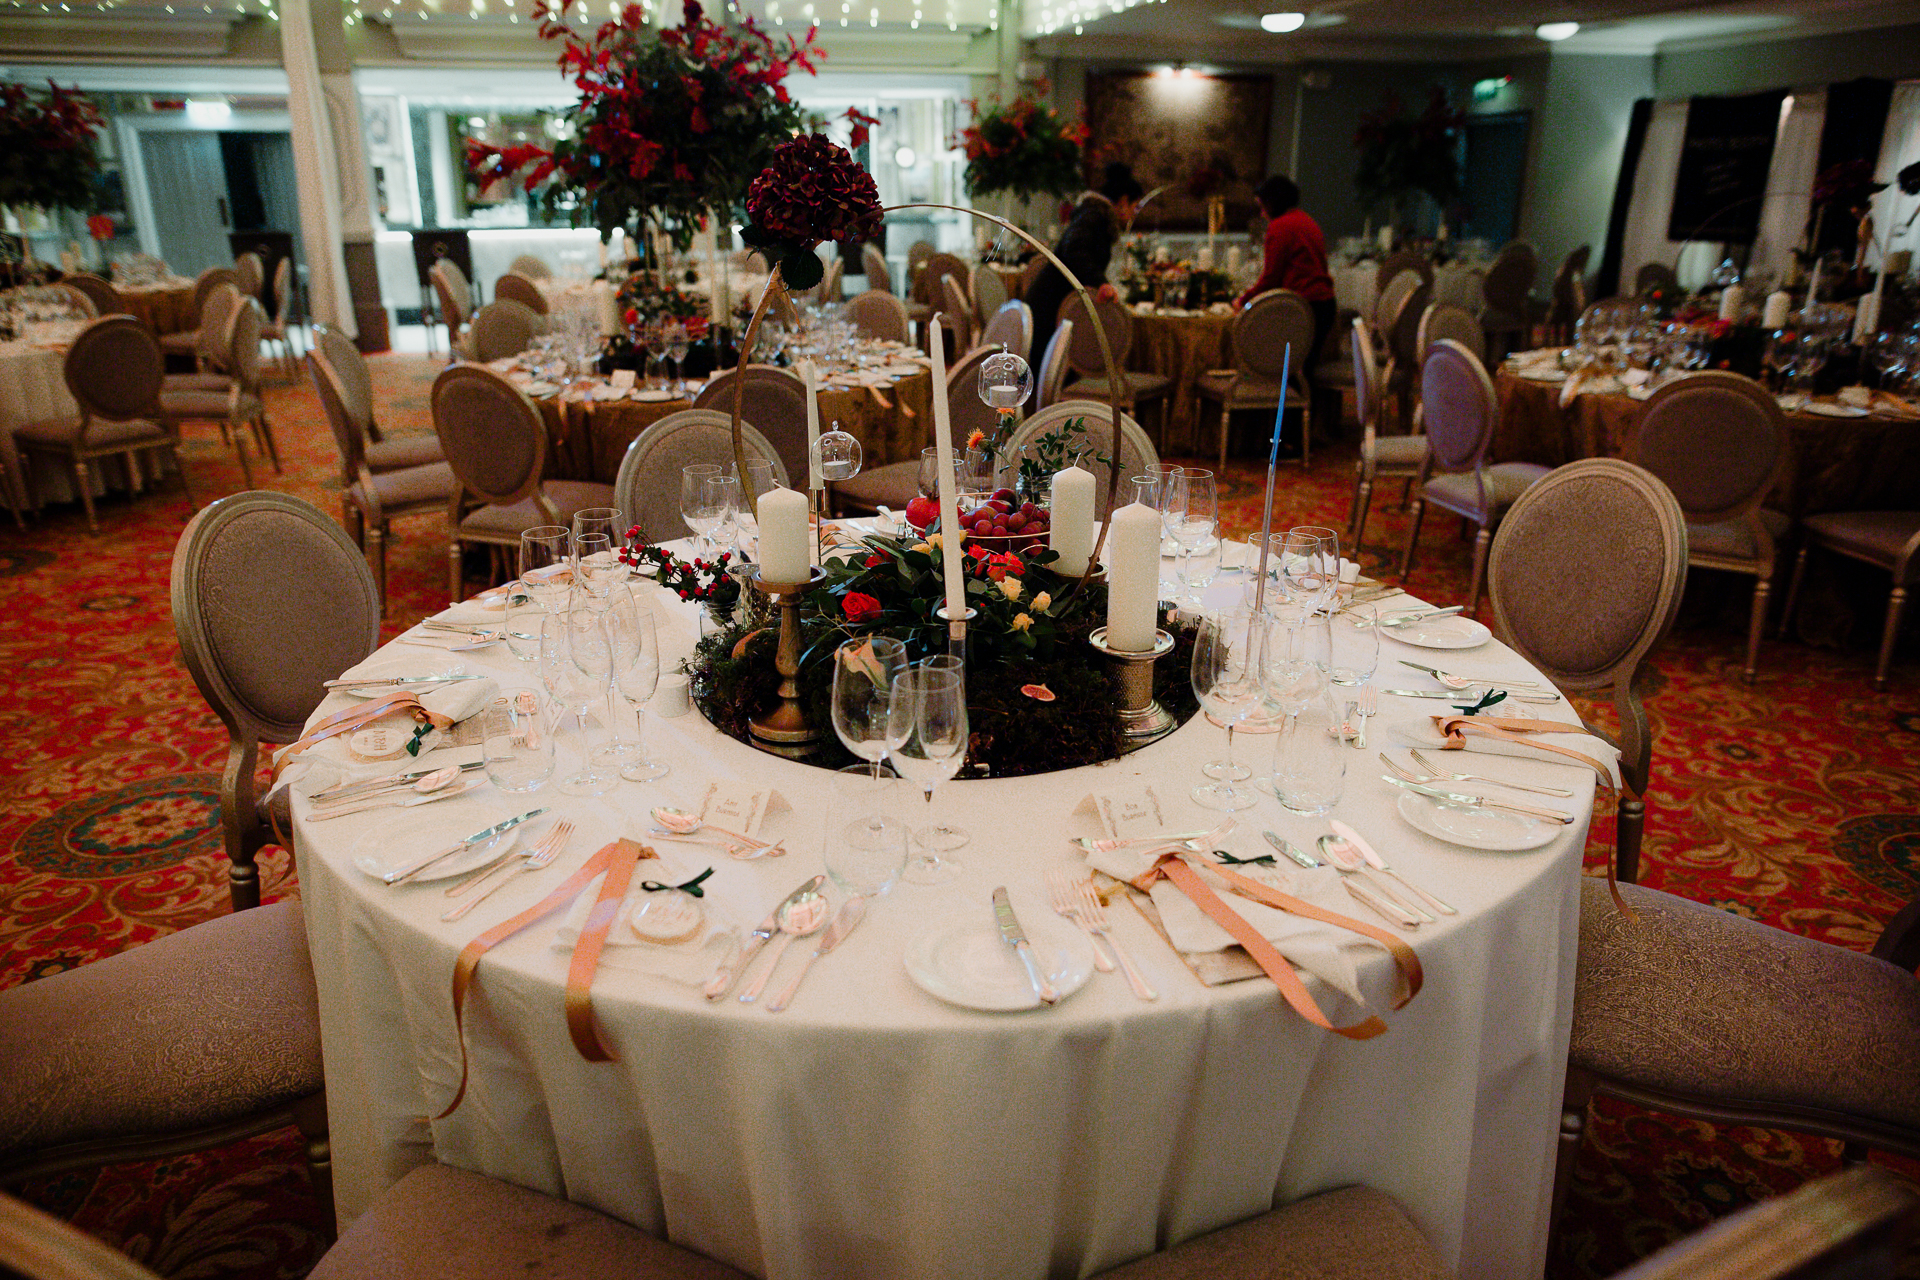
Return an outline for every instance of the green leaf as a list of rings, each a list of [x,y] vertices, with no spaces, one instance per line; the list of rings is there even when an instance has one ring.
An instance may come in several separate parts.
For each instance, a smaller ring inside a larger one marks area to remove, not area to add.
[[[805,290],[819,284],[824,275],[824,268],[818,256],[810,250],[794,245],[787,245],[780,259],[781,274],[784,282],[790,289]]]

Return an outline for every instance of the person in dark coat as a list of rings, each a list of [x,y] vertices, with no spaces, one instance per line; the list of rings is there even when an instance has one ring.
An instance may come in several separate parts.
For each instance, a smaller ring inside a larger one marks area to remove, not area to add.
[[[1115,291],[1105,280],[1113,246],[1121,229],[1130,221],[1144,191],[1126,163],[1116,162],[1106,165],[1100,187],[1082,194],[1054,251],[1080,281],[1104,298],[1113,296]],[[1033,360],[1037,367],[1057,326],[1059,310],[1072,289],[1064,275],[1050,262],[1024,296],[1034,315]]]

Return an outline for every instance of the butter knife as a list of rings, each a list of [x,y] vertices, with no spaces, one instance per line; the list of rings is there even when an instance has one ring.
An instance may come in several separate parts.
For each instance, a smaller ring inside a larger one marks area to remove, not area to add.
[[[1574,821],[1573,815],[1564,812],[1492,801],[1476,795],[1452,792],[1387,775],[1381,775],[1382,779],[1398,787],[1444,802],[1465,807],[1501,810],[1566,825]]]
[[[766,916],[749,935],[743,946],[721,963],[702,991],[708,1000],[719,1000],[727,994],[737,977],[761,947],[779,931],[777,919],[781,907],[806,895],[818,892],[826,883],[825,875],[817,875],[804,883],[771,909]]]
[[[1054,1005],[1060,997],[1044,974],[1032,947],[1011,906],[1007,888],[1001,886],[994,889],[992,896],[996,920],[1003,939],[1015,949],[1027,973],[1029,981],[1038,1000],[1045,1005]]]
[[[404,868],[389,872],[381,878],[388,884],[399,884],[411,879],[436,863],[492,838],[546,812],[546,807],[539,807],[495,824],[426,857]]]
[[[1334,819],[1329,821],[1331,829],[1360,853],[1370,867],[1393,880],[1425,903],[1431,909],[1449,915],[1458,915],[1457,909],[1407,880],[1391,867],[1355,829],[1340,820]]]
[[[1385,693],[1396,696],[1459,702],[1472,702],[1472,697],[1464,691],[1385,689]],[[1517,702],[1544,704],[1556,703],[1561,700],[1559,694],[1527,694],[1508,691],[1508,697]],[[1574,731],[1570,726],[1569,731]]]
[[[488,677],[476,674],[459,675],[336,679],[323,682],[324,688],[350,688],[370,686],[405,685],[432,683],[445,683],[483,679]]]

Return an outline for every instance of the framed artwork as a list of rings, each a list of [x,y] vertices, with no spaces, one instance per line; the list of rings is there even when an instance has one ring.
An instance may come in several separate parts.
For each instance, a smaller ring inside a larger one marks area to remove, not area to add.
[[[1097,185],[1104,165],[1116,160],[1128,163],[1145,189],[1165,188],[1138,215],[1135,230],[1206,231],[1209,195],[1225,199],[1224,230],[1243,229],[1259,211],[1251,190],[1266,174],[1273,78],[1255,75],[1205,75],[1183,70],[1170,73],[1089,73],[1086,83],[1086,107],[1090,136],[1086,149],[1089,185]]]

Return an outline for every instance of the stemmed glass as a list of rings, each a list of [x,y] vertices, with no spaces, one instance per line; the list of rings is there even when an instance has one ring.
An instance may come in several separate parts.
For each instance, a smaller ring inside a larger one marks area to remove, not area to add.
[[[895,675],[889,698],[887,729],[888,762],[901,777],[920,784],[930,806],[937,783],[956,775],[964,759],[970,735],[963,678],[958,671],[921,666]],[[925,837],[938,835],[939,827],[915,833],[925,852],[908,866],[903,878],[915,884],[938,884],[955,878],[961,869],[957,862],[941,856],[941,845]]]
[[[604,608],[613,590],[624,579],[625,567],[614,552],[614,540],[607,533],[578,533],[573,539],[573,571],[574,583],[581,593],[581,599],[591,607]]]
[[[1314,608],[1328,608],[1338,591],[1340,567],[1338,532],[1322,526],[1296,526],[1288,531],[1284,545],[1282,575],[1291,597]]]
[[[735,521],[734,546],[740,553],[739,559],[750,561],[757,559],[758,524],[757,515],[757,502],[769,492],[778,487],[770,461],[751,457],[747,462],[747,481],[739,493]]]
[[[719,522],[714,531],[713,550],[716,555],[724,546],[738,553],[743,521],[750,521],[757,537],[757,506],[743,495],[742,486],[737,476],[729,475],[710,477],[707,482],[708,497],[712,506],[720,512]]]
[[[1230,812],[1251,807],[1259,799],[1253,791],[1234,786],[1235,781],[1245,777],[1233,757],[1233,728],[1257,709],[1262,699],[1262,664],[1268,627],[1266,618],[1242,607],[1204,616],[1197,630],[1191,669],[1192,687],[1203,708],[1226,728],[1226,754],[1212,783],[1194,788],[1191,793],[1195,802],[1206,808]]]
[[[561,781],[561,789],[569,794],[592,796],[604,794],[618,783],[617,775],[595,768],[587,742],[586,715],[597,706],[607,706],[612,672],[612,649],[601,613],[582,607],[548,615],[542,624],[540,661],[543,682],[557,704],[574,714],[581,737],[581,770]]]
[[[660,656],[652,607],[623,584],[615,588],[603,620],[612,654],[611,686],[608,701],[611,741],[594,753],[597,762],[617,765],[622,778],[646,783],[663,777],[670,771],[667,763],[647,756],[644,747],[645,706],[655,693],[660,672]],[[634,736],[629,743],[619,732],[625,718],[618,713],[615,695],[633,716]]]
[[[523,531],[521,536],[518,565],[520,581],[528,596],[537,602],[550,614],[560,611],[566,605],[570,592],[571,537],[567,528],[560,526],[539,526]]]
[[[937,498],[939,490],[939,461],[937,448],[929,447],[922,450],[917,470],[916,481],[919,493],[924,497]]]
[[[683,467],[680,503],[681,517],[697,537],[696,554],[706,558],[711,558],[713,545],[712,534],[725,520],[727,512],[717,503],[725,497],[725,488],[712,488],[710,482],[721,477],[722,468],[717,464],[690,464]]]
[[[1215,478],[1212,472],[1196,468],[1182,468],[1172,479],[1175,498],[1167,504],[1168,512],[1165,522],[1179,550],[1177,577],[1177,599],[1186,600],[1189,589],[1190,560],[1196,550],[1213,538],[1217,524],[1217,498]]]
[[[664,347],[667,358],[672,362],[674,370],[674,384],[672,389],[677,396],[684,395],[685,386],[682,374],[682,363],[688,352],[690,339],[685,326],[677,321],[667,324],[663,334]]]
[[[836,651],[832,689],[832,723],[838,737],[851,753],[869,763],[873,777],[879,778],[880,763],[887,752],[888,701],[895,677],[909,668],[904,642],[889,637],[869,636],[843,642]]]

